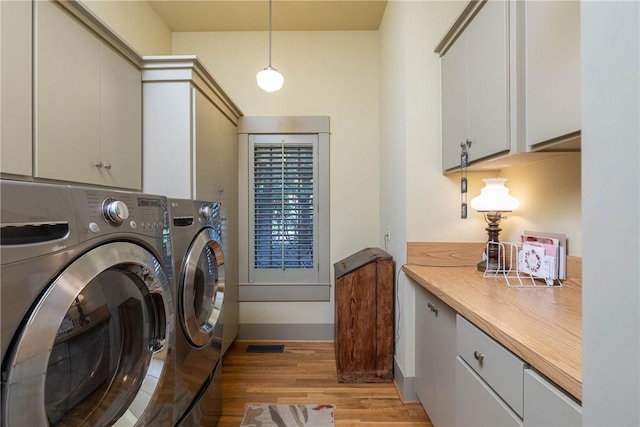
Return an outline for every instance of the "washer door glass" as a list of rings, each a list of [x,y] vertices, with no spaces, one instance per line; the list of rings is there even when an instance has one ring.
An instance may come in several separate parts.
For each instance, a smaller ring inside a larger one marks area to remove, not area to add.
[[[5,414],[7,425],[68,426],[109,426],[113,424],[131,426],[143,417],[163,373],[167,348],[165,344],[172,304],[168,280],[156,258],[142,247],[130,243],[118,242],[98,247],[82,256],[63,271],[47,290],[32,312],[13,352],[13,368],[9,372]],[[45,402],[42,409],[32,402]]]
[[[214,330],[219,320],[224,297],[224,258],[220,238],[217,232],[212,229],[208,228],[199,233],[192,243],[186,258],[182,276],[181,295],[181,322],[186,335],[194,347],[203,347],[210,343],[214,335]]]

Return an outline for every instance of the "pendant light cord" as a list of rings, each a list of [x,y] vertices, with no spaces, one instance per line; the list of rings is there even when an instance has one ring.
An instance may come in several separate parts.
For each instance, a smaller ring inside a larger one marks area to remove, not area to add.
[[[269,68],[272,68],[271,63],[271,49],[272,43],[272,0],[269,0]]]

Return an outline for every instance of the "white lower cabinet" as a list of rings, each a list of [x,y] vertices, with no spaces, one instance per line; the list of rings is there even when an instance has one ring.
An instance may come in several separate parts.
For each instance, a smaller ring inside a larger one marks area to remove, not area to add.
[[[416,285],[416,370],[415,391],[426,411],[434,426],[451,426],[455,424],[455,367],[456,345],[456,312],[421,286]]]
[[[458,314],[456,321],[457,356],[456,373],[456,416],[457,426],[523,426],[523,373],[527,366],[524,362],[464,318]]]
[[[456,425],[469,427],[473,426],[482,427],[523,426],[523,422],[518,416],[501,398],[462,358],[458,356],[456,360]]]
[[[413,282],[416,293],[415,332],[415,392],[434,426],[489,427],[515,426],[524,427],[577,427],[582,425],[582,409],[579,403],[490,336],[477,327],[423,287]]]
[[[524,401],[525,409],[524,426],[531,427],[553,427],[557,426],[570,427],[577,427],[582,425],[582,409],[580,405],[550,382],[532,369],[525,369],[524,380]]]

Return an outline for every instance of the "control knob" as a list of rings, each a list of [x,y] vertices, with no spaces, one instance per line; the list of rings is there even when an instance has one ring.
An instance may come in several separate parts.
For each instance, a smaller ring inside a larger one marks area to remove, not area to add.
[[[111,198],[107,198],[109,199],[105,199],[102,205],[102,212],[105,219],[108,223],[115,225],[121,225],[129,216],[129,211],[127,206],[124,202]]]
[[[212,219],[213,215],[213,210],[211,206],[210,205],[206,205],[202,207],[201,206],[200,213],[203,217],[205,220],[209,221]]]

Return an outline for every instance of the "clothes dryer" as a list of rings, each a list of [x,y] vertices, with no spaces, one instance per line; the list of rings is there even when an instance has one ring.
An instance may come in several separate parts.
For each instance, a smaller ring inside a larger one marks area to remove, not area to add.
[[[183,199],[169,199],[170,233],[175,275],[176,315],[176,396],[174,405],[174,424],[181,427],[194,426],[215,426],[222,411],[221,367],[222,333],[222,314],[224,298],[224,257],[221,236],[220,204]]]
[[[2,426],[167,426],[171,424],[174,385],[172,355],[174,305],[171,292],[171,267],[168,242],[168,217],[165,197],[100,189],[0,180],[1,207],[0,250],[2,281],[0,287],[2,341]]]

